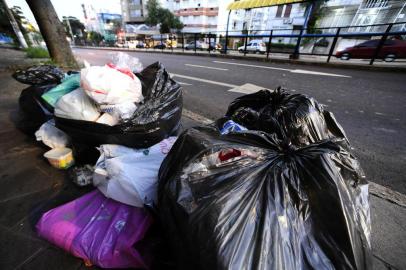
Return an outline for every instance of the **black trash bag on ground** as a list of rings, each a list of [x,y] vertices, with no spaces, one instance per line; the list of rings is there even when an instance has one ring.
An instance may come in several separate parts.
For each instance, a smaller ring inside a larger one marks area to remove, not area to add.
[[[180,269],[368,269],[371,264],[370,229],[368,194],[368,186],[357,161],[342,146],[344,139],[323,141],[298,148],[279,140],[275,135],[257,131],[245,131],[221,136],[217,126],[197,127],[186,130],[178,139],[162,164],[159,173],[158,206],[160,217]]]
[[[46,102],[41,98],[41,95],[46,92],[53,88],[56,85],[48,85],[44,86],[31,86],[23,90],[20,95],[19,100],[19,111],[17,120],[16,125],[20,130],[29,135],[33,135],[40,127],[44,123],[49,120],[53,117],[53,108]]]
[[[11,76],[15,79],[21,83],[25,84],[41,86],[39,85],[59,84],[64,77],[64,72],[58,68],[54,66],[50,65],[36,65],[38,66],[33,66],[23,70],[18,70]]]
[[[344,130],[336,120],[333,114],[325,110],[315,99],[302,94],[291,94],[280,88],[274,91],[264,90],[251,94],[242,96],[234,100],[229,107],[226,116],[249,129],[260,130],[270,133],[276,133],[280,139],[288,138],[292,138],[292,143],[299,145],[305,145],[322,140],[336,137],[343,138],[348,142]]]
[[[137,148],[142,148],[149,147],[159,142],[170,135],[175,134],[180,128],[180,123],[182,111],[182,92],[179,84],[170,78],[169,74],[161,64],[157,62],[145,68],[141,73],[137,74],[142,83],[142,88],[144,99],[143,103],[138,105],[137,109],[132,118],[125,122],[114,126],[110,126],[94,122],[61,118],[55,116],[56,126],[65,132],[75,141],[93,146],[97,146],[101,144],[117,144]]]

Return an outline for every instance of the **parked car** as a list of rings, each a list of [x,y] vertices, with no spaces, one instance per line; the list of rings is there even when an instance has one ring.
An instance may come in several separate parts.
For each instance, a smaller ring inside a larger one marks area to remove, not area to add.
[[[374,57],[375,52],[380,40],[376,39],[377,40],[370,40],[351,47],[346,48],[336,53],[336,57],[345,60],[349,60],[350,58],[367,59]],[[406,41],[402,40],[386,40],[383,45],[377,57],[382,59],[387,62],[391,62],[398,58],[406,58]]]
[[[249,52],[265,54],[264,53],[267,51],[265,43],[261,40],[253,40],[249,42],[246,47],[246,52],[249,53]],[[245,49],[245,45],[238,47],[238,51],[241,53],[244,53]]]
[[[204,50],[209,49],[209,44],[205,43],[206,42],[196,41],[196,50]],[[195,48],[195,42],[193,41],[189,43],[185,46],[186,51],[187,50],[194,50]]]
[[[158,49],[165,49],[167,47],[165,43],[160,43],[153,46],[155,47],[153,48]]]
[[[145,43],[144,43],[141,41],[139,41],[136,46],[136,48],[145,48]]]

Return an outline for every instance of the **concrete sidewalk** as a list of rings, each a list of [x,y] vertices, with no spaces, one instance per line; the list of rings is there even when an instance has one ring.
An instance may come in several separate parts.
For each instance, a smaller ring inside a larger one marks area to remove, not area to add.
[[[0,124],[2,128],[0,132],[0,181],[0,236],[2,240],[0,251],[0,269],[87,269],[82,261],[38,238],[35,232],[35,225],[41,214],[46,211],[89,192],[90,188],[77,188],[68,178],[65,172],[52,168],[42,156],[46,149],[38,143],[15,128],[18,106],[18,98],[20,93],[26,86],[19,83],[12,79],[10,72],[0,71]],[[374,257],[374,269],[406,269],[406,208],[377,196],[370,195],[372,227],[371,237]],[[201,121],[192,115],[188,114],[182,119],[185,127],[197,124]]]

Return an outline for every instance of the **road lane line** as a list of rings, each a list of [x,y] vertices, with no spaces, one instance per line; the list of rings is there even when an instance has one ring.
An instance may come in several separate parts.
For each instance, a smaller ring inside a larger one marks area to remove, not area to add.
[[[206,66],[199,65],[189,64],[183,64],[186,66],[196,67],[209,69],[220,70],[224,71],[228,71],[228,69],[214,67]]]
[[[253,67],[265,69],[279,70],[283,71],[287,71],[291,73],[304,74],[314,75],[327,76],[340,77],[347,78],[351,78],[351,76],[344,75],[332,73],[319,72],[306,70],[300,69],[289,69],[272,67],[268,66],[258,65],[246,64],[230,62],[220,61],[214,61],[212,62],[223,64],[233,65],[242,66]]]
[[[209,119],[199,114],[193,112],[186,109],[183,109],[182,111],[182,115],[193,120],[202,124],[209,124],[214,122],[214,120]]]
[[[181,85],[191,86],[192,84],[187,83],[183,82],[178,82],[180,81],[176,82]]]
[[[267,88],[253,84],[248,83],[244,84],[235,88],[228,90],[229,92],[233,92],[247,94],[251,94],[257,92],[261,90],[266,89]]]
[[[246,64],[230,62],[218,61],[212,61],[216,63],[217,63],[233,65],[244,66],[250,67],[254,67],[268,69],[278,70],[287,71],[291,71],[290,69],[278,68],[267,66],[258,65]]]
[[[321,72],[311,71],[299,69],[289,71],[292,73],[305,74],[315,75],[328,76],[338,77],[351,78],[351,76],[344,75],[331,73],[327,73]]]
[[[207,83],[212,84],[223,86],[231,88],[235,88],[239,86],[237,85],[231,84],[209,80],[195,77],[178,74],[171,73],[171,77],[177,77],[192,80],[203,82]]]

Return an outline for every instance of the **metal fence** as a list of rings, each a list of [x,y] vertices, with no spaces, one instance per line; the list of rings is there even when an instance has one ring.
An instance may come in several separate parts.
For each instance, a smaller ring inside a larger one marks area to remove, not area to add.
[[[406,22],[398,22],[400,23],[381,24],[325,28],[321,28],[305,29],[307,28],[239,31],[234,30],[226,32],[192,33],[184,33],[155,35],[155,38],[147,37],[138,37],[134,42],[134,46],[121,46],[130,50],[156,50],[176,52],[188,52],[195,53],[199,52],[223,54],[237,54],[246,55],[250,53],[255,53],[267,59],[276,54],[288,55],[292,59],[298,59],[302,55],[309,55],[321,57],[325,57],[327,62],[330,62],[332,56],[336,56],[337,51],[347,47],[361,47],[363,43],[369,40],[375,40],[374,44],[369,50],[368,54],[360,56],[358,58],[369,59],[369,64],[372,65],[376,59],[383,59],[382,52],[388,50],[384,47],[388,39],[404,40],[405,44],[400,47],[401,53],[391,58],[385,59],[391,61],[401,58],[406,58]],[[255,50],[250,50],[250,46],[253,42],[262,44]],[[120,46],[119,43],[114,46]],[[353,58],[357,58],[355,54]]]

